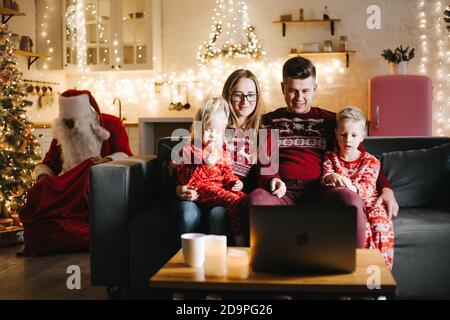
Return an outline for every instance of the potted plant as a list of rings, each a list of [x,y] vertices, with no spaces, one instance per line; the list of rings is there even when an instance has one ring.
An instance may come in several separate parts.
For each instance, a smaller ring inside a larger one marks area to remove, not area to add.
[[[401,45],[393,51],[390,49],[383,50],[383,53],[380,55],[388,61],[391,67],[391,74],[406,74],[406,66],[408,61],[415,57],[415,50],[413,47],[410,51],[409,46],[404,49]]]

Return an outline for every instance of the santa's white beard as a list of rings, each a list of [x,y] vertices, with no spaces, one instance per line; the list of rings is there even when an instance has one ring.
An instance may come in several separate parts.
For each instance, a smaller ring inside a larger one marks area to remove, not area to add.
[[[83,118],[75,119],[74,128],[69,129],[65,123],[64,119],[57,118],[55,121],[53,134],[61,149],[61,154],[63,165],[62,171],[67,172],[82,162],[88,159],[96,156],[100,156],[103,141],[109,139],[110,133],[102,127],[100,126],[97,115],[93,113],[93,114]]]

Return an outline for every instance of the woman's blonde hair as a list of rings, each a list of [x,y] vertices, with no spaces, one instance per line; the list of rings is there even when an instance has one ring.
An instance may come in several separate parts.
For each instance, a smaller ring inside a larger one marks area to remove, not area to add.
[[[360,122],[364,131],[366,130],[366,119],[365,115],[362,110],[356,107],[352,106],[348,106],[343,109],[338,113],[336,117],[337,123],[343,122],[349,120],[354,120],[352,121]]]
[[[207,96],[203,101],[201,107],[196,114],[194,118],[194,122],[192,126],[191,133],[191,139],[194,140],[195,123],[201,122],[202,126],[202,130],[204,130],[206,126],[214,122],[223,122],[224,132],[228,124],[228,120],[230,116],[230,107],[227,101],[223,97],[219,96]]]
[[[257,133],[261,125],[261,119],[263,106],[261,96],[261,90],[258,81],[256,77],[251,71],[242,69],[238,69],[231,74],[227,79],[223,87],[222,95],[224,99],[226,99],[230,106],[230,116],[228,124],[229,127],[237,129],[255,129]],[[241,128],[239,128],[238,121],[238,117],[236,112],[232,106],[232,95],[235,91],[237,85],[240,79],[247,78],[251,80],[255,83],[257,97],[255,109],[245,120]]]

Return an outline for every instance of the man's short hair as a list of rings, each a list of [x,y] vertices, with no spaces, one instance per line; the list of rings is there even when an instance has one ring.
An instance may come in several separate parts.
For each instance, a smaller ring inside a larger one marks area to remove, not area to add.
[[[300,56],[295,57],[291,58],[284,63],[283,68],[283,83],[287,80],[288,77],[295,79],[305,79],[311,76],[315,79],[316,77],[316,70],[314,64],[309,60]]]

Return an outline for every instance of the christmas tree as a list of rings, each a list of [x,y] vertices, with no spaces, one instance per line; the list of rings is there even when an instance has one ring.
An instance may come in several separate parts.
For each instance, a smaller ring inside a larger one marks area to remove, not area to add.
[[[220,57],[226,57],[243,56],[257,60],[265,54],[254,32],[254,27],[249,24],[247,9],[247,5],[245,1],[227,0],[216,0],[217,6],[214,10],[212,30],[207,41],[200,47],[196,58],[203,64],[207,64],[212,59]]]
[[[21,74],[18,69],[13,45],[10,39],[11,34],[7,29],[7,25],[0,25],[0,219],[5,223],[0,223],[0,228],[10,225],[11,217],[17,217],[17,212],[24,203],[27,189],[32,185],[33,181],[31,174],[39,159],[39,157],[35,150],[38,144],[36,139],[32,133],[32,123],[26,118],[26,113],[32,102],[25,99],[25,95],[21,79]]]

